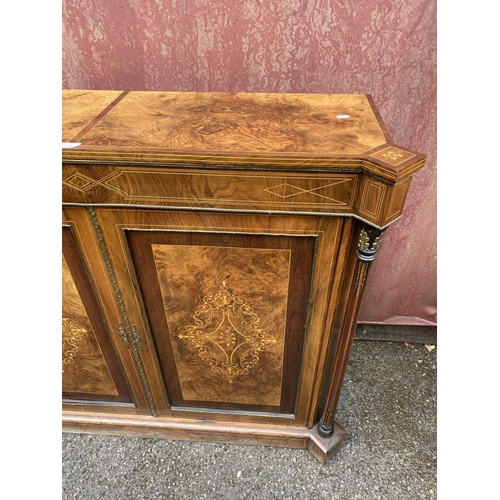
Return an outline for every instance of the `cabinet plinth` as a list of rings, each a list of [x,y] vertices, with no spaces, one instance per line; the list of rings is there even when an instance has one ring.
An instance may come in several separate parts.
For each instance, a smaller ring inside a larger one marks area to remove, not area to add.
[[[63,426],[64,430],[304,448],[324,464],[340,447],[347,432],[334,420],[367,276],[386,228],[401,216],[412,175],[425,164],[425,155],[394,145],[372,101],[368,95],[134,92],[63,90]]]

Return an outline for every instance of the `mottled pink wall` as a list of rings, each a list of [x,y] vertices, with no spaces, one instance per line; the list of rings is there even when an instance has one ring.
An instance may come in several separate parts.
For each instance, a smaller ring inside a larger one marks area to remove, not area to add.
[[[191,0],[63,0],[63,88],[83,89],[337,93],[366,93],[372,95],[396,144],[426,153],[429,159],[426,167],[414,176],[403,218],[390,227],[375,262],[360,315],[360,322],[423,324],[436,323],[436,0]]]

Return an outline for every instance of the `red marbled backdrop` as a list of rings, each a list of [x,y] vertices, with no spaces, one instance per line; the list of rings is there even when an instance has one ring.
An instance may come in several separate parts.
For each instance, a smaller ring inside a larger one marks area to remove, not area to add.
[[[436,0],[169,0],[63,0],[63,88],[131,90],[285,92],[310,93],[366,93],[372,95],[396,144],[428,154],[428,164],[414,176],[402,219],[389,228],[374,265],[360,315],[361,323],[436,324]]]

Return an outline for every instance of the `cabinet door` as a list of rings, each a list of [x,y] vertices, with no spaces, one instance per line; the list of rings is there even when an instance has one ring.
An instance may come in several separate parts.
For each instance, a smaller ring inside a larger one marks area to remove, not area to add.
[[[133,401],[120,364],[114,349],[86,268],[70,226],[62,227],[62,379],[63,401],[77,403],[94,403],[133,406]]]
[[[142,295],[171,405],[178,408],[207,408],[293,414],[295,409],[308,307],[316,238],[312,237],[222,233],[168,231],[164,232],[127,230],[125,234]]]
[[[176,415],[218,418],[229,413],[236,418],[270,419],[275,422],[309,424],[315,416],[310,416],[317,402],[331,328],[331,296],[333,279],[344,220],[294,216],[284,217],[261,215],[194,213],[190,212],[96,208],[96,220],[101,231],[130,322],[136,328],[141,345],[145,371],[160,415]]]

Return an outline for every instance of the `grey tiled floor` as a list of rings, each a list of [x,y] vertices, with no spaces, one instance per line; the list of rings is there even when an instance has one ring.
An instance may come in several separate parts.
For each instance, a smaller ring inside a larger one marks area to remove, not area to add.
[[[436,499],[436,379],[437,347],[399,342],[355,340],[336,419],[349,433],[344,446],[324,467],[308,451],[260,447],[65,433],[63,437],[63,500],[119,499],[123,500],[184,499],[306,499]]]

